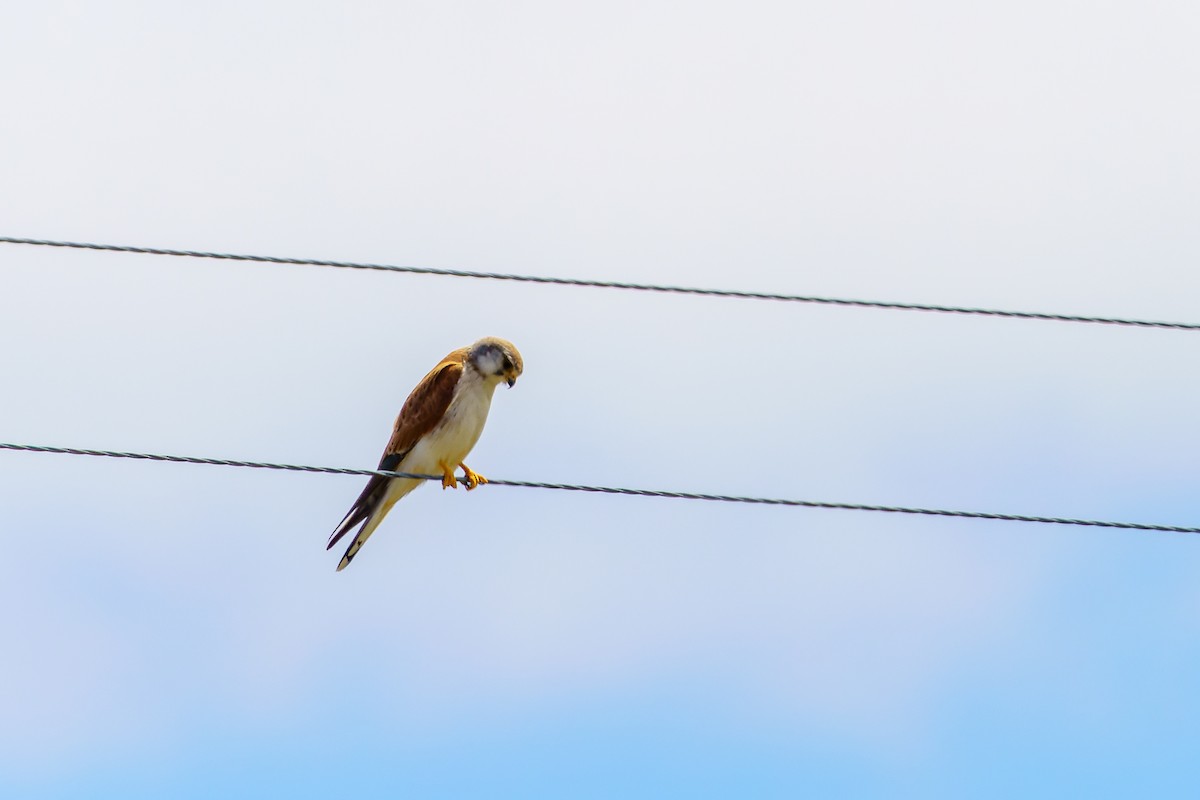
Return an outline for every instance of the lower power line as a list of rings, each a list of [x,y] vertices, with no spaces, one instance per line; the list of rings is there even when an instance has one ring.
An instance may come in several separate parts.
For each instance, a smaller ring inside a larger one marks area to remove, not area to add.
[[[570,484],[496,479],[488,478],[488,485],[702,501],[889,513],[1045,524],[1182,533],[1200,533],[1200,527],[1193,527],[983,512],[785,499]],[[300,465],[184,456],[5,443],[0,443],[0,450],[87,456],[314,473],[428,480],[441,480],[442,476],[379,470]]]

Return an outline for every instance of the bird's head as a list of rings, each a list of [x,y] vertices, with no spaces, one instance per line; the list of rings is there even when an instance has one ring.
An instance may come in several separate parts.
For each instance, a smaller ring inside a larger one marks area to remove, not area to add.
[[[467,359],[484,378],[496,381],[505,381],[511,388],[523,371],[523,361],[519,352],[511,342],[495,337],[485,337],[472,345],[468,354]]]

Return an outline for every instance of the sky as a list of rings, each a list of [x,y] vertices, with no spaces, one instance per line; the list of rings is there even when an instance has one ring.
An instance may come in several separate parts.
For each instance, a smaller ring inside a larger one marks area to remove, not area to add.
[[[323,544],[361,488],[361,478],[0,452],[0,528],[9,558],[0,587],[0,795],[26,798],[289,797],[1193,797],[1200,705],[1200,539],[1186,535],[575,494],[493,486],[469,494],[425,486],[399,504],[346,572]],[[774,2],[48,3],[6,6],[0,31],[0,235],[1200,323],[1199,7],[1193,2]],[[0,441],[373,468],[407,392],[444,353],[490,334],[516,342],[527,368],[516,388],[499,390],[471,468],[498,478],[1199,526],[1196,333],[679,296],[0,245]]]

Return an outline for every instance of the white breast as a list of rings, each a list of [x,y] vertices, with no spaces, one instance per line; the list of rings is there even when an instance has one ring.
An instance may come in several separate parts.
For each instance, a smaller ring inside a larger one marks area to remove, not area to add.
[[[485,381],[477,371],[469,368],[464,370],[447,411],[440,423],[428,434],[419,441],[402,463],[399,470],[427,474],[440,474],[442,463],[453,469],[465,459],[479,439],[486,421],[496,383]]]

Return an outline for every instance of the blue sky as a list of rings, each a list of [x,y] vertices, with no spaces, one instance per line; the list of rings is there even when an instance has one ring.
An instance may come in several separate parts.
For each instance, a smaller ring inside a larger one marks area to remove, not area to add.
[[[1192,795],[1200,626],[1200,541],[1188,536],[592,496],[489,486],[468,495],[425,487],[404,500],[345,573],[322,545],[362,485],[358,479],[0,452],[0,523],[11,559],[0,587],[0,794],[34,798],[330,796],[519,797],[1183,797]],[[1188,3],[918,3],[206,3],[38,3],[8,10],[0,34],[0,68],[9,110],[0,129],[0,218],[4,235],[1197,322],[1199,290],[1199,11]],[[1197,525],[1195,334],[596,291],[332,270],[0,246],[1,441],[371,468],[408,391],[442,354],[487,334],[514,340],[527,360],[521,383],[498,394],[471,467],[492,477]]]

